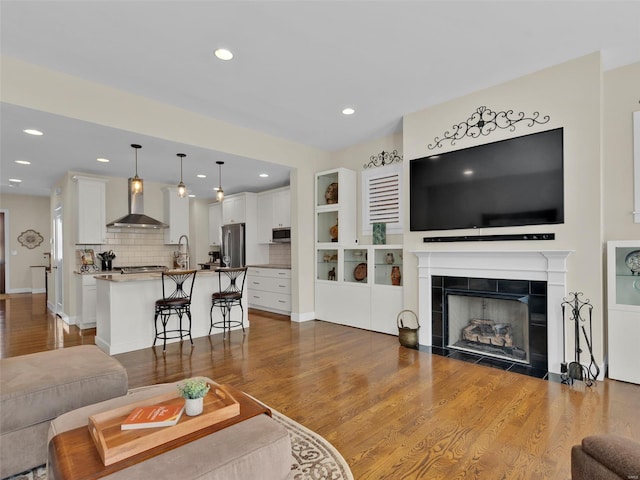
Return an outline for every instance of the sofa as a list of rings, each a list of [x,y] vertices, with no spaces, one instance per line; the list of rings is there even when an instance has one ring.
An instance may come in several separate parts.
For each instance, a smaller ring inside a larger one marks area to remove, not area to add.
[[[0,479],[17,474],[45,463],[47,458],[47,434],[52,420],[65,413],[81,407],[124,395],[128,390],[127,372],[121,364],[94,345],[84,345],[8,358],[0,360]]]
[[[640,442],[617,435],[609,434],[599,434],[583,438],[581,445],[573,445],[571,452],[571,470],[572,480],[621,480],[640,479]]]

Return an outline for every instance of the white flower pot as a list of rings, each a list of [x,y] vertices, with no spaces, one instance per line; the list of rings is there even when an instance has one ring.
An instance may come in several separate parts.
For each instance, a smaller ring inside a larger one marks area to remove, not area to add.
[[[185,411],[186,415],[191,416],[197,416],[203,412],[203,398],[199,398],[195,399],[185,399],[185,406],[186,404]]]

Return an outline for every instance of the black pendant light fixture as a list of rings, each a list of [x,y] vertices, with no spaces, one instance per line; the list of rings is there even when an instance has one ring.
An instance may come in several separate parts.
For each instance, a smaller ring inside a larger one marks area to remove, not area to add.
[[[221,166],[225,163],[222,161],[216,161],[219,167],[219,186],[217,190],[216,197],[218,201],[218,202],[222,202],[224,198],[224,194],[223,190],[221,186]]]
[[[143,181],[138,175],[138,151],[141,147],[141,145],[135,144],[131,144],[131,147],[135,149],[135,175],[131,182],[131,187],[134,194],[138,194],[143,193]]]
[[[177,187],[178,189],[178,197],[183,198],[187,195],[186,185],[184,184],[183,179],[183,158],[187,155],[183,153],[178,153],[177,155],[180,159],[180,181]]]

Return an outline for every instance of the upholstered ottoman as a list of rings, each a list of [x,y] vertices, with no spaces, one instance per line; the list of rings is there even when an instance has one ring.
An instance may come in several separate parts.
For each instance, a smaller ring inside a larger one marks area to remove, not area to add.
[[[289,478],[292,460],[289,434],[285,428],[266,415],[259,415],[214,433],[104,477],[113,480],[152,478],[156,480],[164,479],[199,480],[245,480],[249,479],[272,480],[284,480]],[[49,434],[49,441],[59,433],[87,425],[88,416],[166,393],[176,391],[177,382],[133,389],[125,396],[78,409],[60,416],[51,423]],[[48,468],[48,480],[56,480],[53,471]],[[216,384],[210,379],[206,379],[209,383]]]
[[[121,364],[94,345],[87,345],[60,349],[15,357],[0,360],[0,479],[16,474],[45,463],[47,458],[47,434],[51,420],[66,412],[107,399],[124,395],[128,389],[127,372]]]

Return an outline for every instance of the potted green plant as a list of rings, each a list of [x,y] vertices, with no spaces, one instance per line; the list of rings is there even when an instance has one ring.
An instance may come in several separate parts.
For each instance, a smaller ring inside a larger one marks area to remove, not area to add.
[[[185,381],[177,386],[181,396],[185,399],[185,413],[189,416],[195,416],[201,414],[203,410],[203,398],[208,392],[211,386],[203,379],[197,378],[193,378]]]

